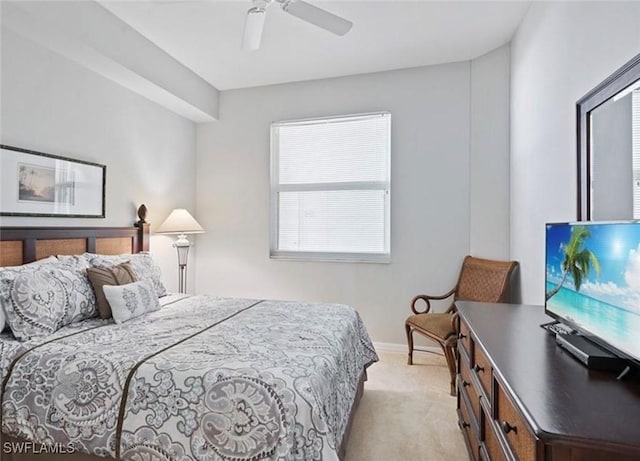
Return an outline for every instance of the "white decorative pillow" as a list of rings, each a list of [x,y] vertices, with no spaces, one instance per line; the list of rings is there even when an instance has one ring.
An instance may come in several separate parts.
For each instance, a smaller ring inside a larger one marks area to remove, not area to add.
[[[6,322],[17,339],[24,341],[34,337],[46,336],[71,323],[96,316],[97,307],[94,293],[87,278],[83,273],[63,264],[50,264],[28,265],[0,269],[0,304],[6,314]]]
[[[159,267],[155,262],[149,253],[144,253],[126,254],[111,256],[86,253],[83,256],[88,260],[91,266],[96,267],[105,267],[120,264],[125,262],[129,262],[133,270],[139,281],[146,281],[150,283],[154,290],[157,298],[167,294],[166,289],[161,280],[162,275]]]
[[[140,281],[124,285],[106,285],[102,287],[106,298],[110,306],[113,318],[116,323],[122,323],[146,313],[160,309],[160,304],[153,288],[147,281]]]

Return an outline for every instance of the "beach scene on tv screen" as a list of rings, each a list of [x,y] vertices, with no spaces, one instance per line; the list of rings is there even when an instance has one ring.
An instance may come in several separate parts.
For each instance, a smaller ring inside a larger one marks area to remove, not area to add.
[[[640,361],[640,223],[619,223],[585,224],[575,223],[571,224],[549,224],[546,230],[546,264],[545,299],[547,309],[562,318],[567,319],[585,331],[599,337],[617,349]]]

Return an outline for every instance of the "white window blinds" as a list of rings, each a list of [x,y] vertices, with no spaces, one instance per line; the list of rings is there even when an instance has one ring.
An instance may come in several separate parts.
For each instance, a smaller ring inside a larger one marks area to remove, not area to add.
[[[390,249],[390,113],[372,114],[276,123],[271,126],[272,150],[271,219],[271,256],[276,257],[291,257],[314,259],[380,261],[389,259]]]

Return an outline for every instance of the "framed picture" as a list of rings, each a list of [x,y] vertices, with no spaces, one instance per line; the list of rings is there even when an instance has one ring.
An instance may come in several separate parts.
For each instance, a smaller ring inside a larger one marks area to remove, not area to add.
[[[98,164],[4,145],[0,145],[0,216],[67,217],[105,218],[105,192],[106,166]]]

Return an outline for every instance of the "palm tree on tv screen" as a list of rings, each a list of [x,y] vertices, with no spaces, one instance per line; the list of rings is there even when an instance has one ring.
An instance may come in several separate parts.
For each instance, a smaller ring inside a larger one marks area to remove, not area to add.
[[[562,278],[559,284],[553,289],[546,293],[545,299],[548,300],[558,292],[564,284],[569,274],[571,274],[576,291],[579,291],[583,280],[588,277],[591,267],[598,276],[600,272],[600,264],[595,254],[587,248],[583,248],[585,242],[591,235],[589,230],[584,226],[574,226],[572,230],[569,242],[561,244],[561,250],[564,254],[564,259],[562,265]]]

